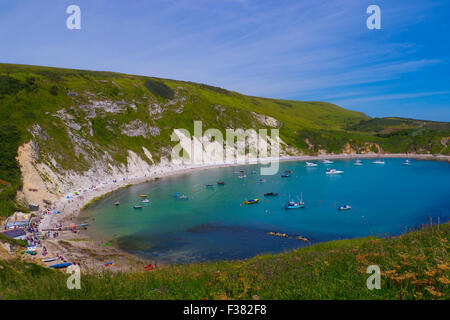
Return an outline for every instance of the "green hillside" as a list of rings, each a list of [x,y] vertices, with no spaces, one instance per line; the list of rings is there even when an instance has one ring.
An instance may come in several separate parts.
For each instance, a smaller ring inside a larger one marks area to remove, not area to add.
[[[107,271],[99,274],[81,274],[81,290],[70,290],[66,288],[67,274],[17,259],[4,260],[0,259],[0,299],[180,299],[353,299],[435,299],[448,300],[450,296],[450,267],[448,254],[449,248],[450,224],[436,225],[394,238],[367,238],[327,242],[275,255],[261,255],[248,260],[214,262],[172,266],[150,271],[145,271],[134,273],[112,273]],[[368,265],[379,265],[381,272],[381,289],[369,290],[366,285],[369,276],[366,272]]]
[[[193,120],[202,120],[204,129],[217,128],[225,132],[225,128],[268,128],[274,126],[280,129],[280,136],[289,146],[303,153],[312,154],[322,151],[337,153],[350,149],[354,151],[379,151],[378,146],[386,152],[408,152],[449,154],[446,137],[450,137],[450,125],[446,123],[391,118],[373,119],[359,112],[347,110],[329,103],[291,101],[252,97],[203,84],[107,72],[76,70],[20,65],[0,64],[0,183],[0,216],[9,214],[19,207],[14,200],[15,193],[21,186],[19,167],[15,159],[18,147],[33,138],[39,153],[39,160],[51,164],[51,159],[57,160],[58,168],[71,169],[81,172],[89,169],[93,159],[99,159],[107,152],[115,163],[126,163],[128,149],[146,159],[142,146],[150,151],[155,161],[168,154],[169,146],[176,144],[170,141],[170,135],[175,128],[184,128],[193,131]],[[270,124],[260,117],[275,120]],[[124,135],[124,130],[133,131]]]

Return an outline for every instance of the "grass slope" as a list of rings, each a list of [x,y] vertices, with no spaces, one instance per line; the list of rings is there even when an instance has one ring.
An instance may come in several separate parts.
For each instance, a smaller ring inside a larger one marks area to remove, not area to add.
[[[397,237],[389,238],[367,238],[327,242],[276,255],[261,255],[248,260],[202,263],[168,267],[148,272],[126,274],[105,272],[101,274],[81,275],[81,290],[67,290],[66,285],[67,274],[16,260],[0,261],[0,299],[450,299],[450,276],[449,249],[450,223],[442,225],[435,225]],[[367,290],[366,283],[369,274],[365,274],[368,265],[378,265],[381,270],[381,290]]]

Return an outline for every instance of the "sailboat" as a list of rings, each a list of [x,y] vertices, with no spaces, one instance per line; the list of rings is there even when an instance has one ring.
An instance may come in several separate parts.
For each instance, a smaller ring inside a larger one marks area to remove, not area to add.
[[[305,204],[303,201],[302,192],[301,195],[301,200],[298,202],[294,202],[296,201],[291,200],[285,204],[285,209],[292,209],[303,208]]]

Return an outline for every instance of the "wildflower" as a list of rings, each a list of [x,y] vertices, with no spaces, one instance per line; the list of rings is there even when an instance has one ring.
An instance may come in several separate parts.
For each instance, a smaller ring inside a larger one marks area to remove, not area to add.
[[[439,271],[433,268],[432,269],[426,270],[424,271],[425,275],[427,275],[428,277],[432,277]]]
[[[442,263],[444,264],[438,264],[438,268],[445,271],[446,270],[450,270],[450,266],[446,263]]]
[[[450,280],[446,277],[445,276],[438,278],[438,281],[443,284],[446,285],[450,284]]]
[[[435,289],[435,288],[429,286],[425,288],[430,294],[436,297],[441,297],[445,295],[443,293],[436,290]]]

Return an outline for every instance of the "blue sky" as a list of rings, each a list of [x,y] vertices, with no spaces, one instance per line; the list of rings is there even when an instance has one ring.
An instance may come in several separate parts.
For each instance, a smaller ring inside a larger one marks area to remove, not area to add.
[[[205,83],[251,95],[288,99],[326,101],[373,116],[397,116],[446,121],[450,121],[450,1],[405,0],[313,0],[128,0],[65,0],[15,1],[0,0],[0,62],[123,72]],[[67,30],[66,25],[66,8],[72,4],[80,5],[82,15],[81,30]],[[369,30],[366,26],[366,7],[376,3],[381,9],[381,30]]]

